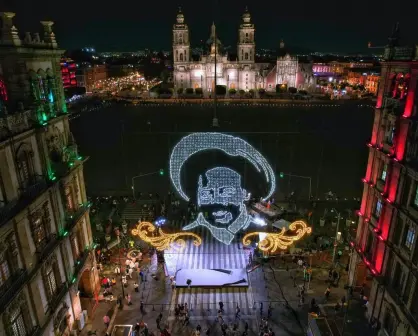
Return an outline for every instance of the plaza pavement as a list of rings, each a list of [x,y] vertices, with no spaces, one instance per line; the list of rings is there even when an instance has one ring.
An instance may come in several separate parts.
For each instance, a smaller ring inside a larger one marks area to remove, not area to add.
[[[237,288],[220,288],[216,289],[194,288],[178,288],[173,290],[162,266],[157,266],[155,257],[151,264],[145,281],[141,283],[139,293],[134,292],[133,287],[134,280],[130,280],[124,293],[131,293],[133,302],[131,306],[124,305],[122,310],[117,309],[112,325],[135,325],[139,320],[147,323],[150,331],[157,331],[156,320],[159,314],[163,313],[163,320],[161,326],[167,325],[172,335],[192,335],[197,324],[201,325],[204,331],[209,326],[213,335],[221,335],[220,326],[217,320],[218,302],[223,300],[225,312],[223,316],[225,322],[230,326],[234,323],[238,323],[242,334],[245,321],[249,324],[250,330],[249,335],[258,335],[260,322],[262,317],[267,317],[268,305],[272,304],[273,310],[269,323],[276,335],[285,336],[306,335],[308,312],[311,299],[315,298],[320,305],[322,312],[328,316],[329,323],[341,331],[344,317],[344,311],[335,313],[334,306],[346,293],[343,287],[346,278],[345,271],[341,270],[343,275],[337,288],[332,287],[330,299],[324,304],[324,293],[327,286],[328,272],[326,268],[318,268],[313,270],[313,277],[305,298],[305,304],[300,307],[297,286],[303,284],[303,272],[293,263],[286,263],[282,260],[258,264],[256,269],[249,274],[250,285],[249,289]],[[350,310],[348,316],[344,335],[360,335],[369,327],[363,313],[365,312],[358,300],[359,295],[355,293],[354,299],[350,301]],[[104,335],[105,331],[102,319],[104,315],[114,304],[101,302],[96,310],[94,319],[85,329],[81,335],[87,335],[87,330],[98,330],[98,335]],[[190,326],[183,326],[181,321],[176,319],[174,315],[174,308],[177,303],[188,303],[190,310]],[[241,310],[241,316],[240,320],[235,320],[235,309],[237,302]],[[144,312],[139,311],[141,299],[144,303]],[[262,301],[264,310],[261,315],[260,306]],[[150,274],[157,274],[158,280],[154,279]],[[116,287],[115,292],[121,289]],[[373,335],[372,330],[368,334]]]

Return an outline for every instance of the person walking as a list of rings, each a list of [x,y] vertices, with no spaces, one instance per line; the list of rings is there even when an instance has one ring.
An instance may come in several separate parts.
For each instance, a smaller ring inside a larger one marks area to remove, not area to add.
[[[133,284],[135,292],[139,292],[139,287],[138,283],[134,282],[134,286]]]
[[[183,326],[190,324],[189,323],[189,316],[187,312],[185,315],[184,323],[183,321]]]
[[[131,295],[128,293],[126,297],[128,304],[128,305],[132,305],[131,299]]]
[[[223,314],[224,311],[223,306],[224,308],[224,304],[221,300],[219,303],[219,308]]]
[[[263,313],[263,302],[260,302],[260,315],[264,314]]]
[[[328,301],[330,294],[331,291],[330,286],[328,286],[324,294],[325,294],[325,303]]]
[[[238,305],[236,307],[236,311],[235,318],[238,319],[240,318],[240,309]]]
[[[110,321],[110,317],[106,314],[103,318],[103,321],[105,325],[106,329],[109,328]]]
[[[268,309],[268,318],[270,319],[272,316],[272,311],[273,309],[271,304],[270,302]]]
[[[221,322],[222,321],[223,323],[222,310],[219,309],[218,312],[218,321]]]

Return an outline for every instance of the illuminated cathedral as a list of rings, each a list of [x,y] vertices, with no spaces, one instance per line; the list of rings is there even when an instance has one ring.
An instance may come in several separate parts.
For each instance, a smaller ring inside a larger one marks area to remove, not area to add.
[[[255,63],[255,27],[251,20],[251,16],[247,9],[242,16],[242,21],[238,30],[237,57],[235,60],[230,59],[227,54],[223,52],[221,43],[217,36],[215,24],[212,24],[210,37],[207,42],[208,48],[207,53],[202,55],[198,61],[194,61],[191,57],[190,46],[190,33],[188,25],[185,22],[184,15],[180,9],[177,15],[176,23],[173,26],[173,50],[174,72],[174,85],[176,89],[181,88],[201,88],[204,93],[207,94],[213,91],[215,83],[215,58],[216,60],[216,84],[225,86],[229,89],[241,90],[248,91],[252,89],[265,88],[265,79],[261,74],[261,70],[265,68],[265,63]]]

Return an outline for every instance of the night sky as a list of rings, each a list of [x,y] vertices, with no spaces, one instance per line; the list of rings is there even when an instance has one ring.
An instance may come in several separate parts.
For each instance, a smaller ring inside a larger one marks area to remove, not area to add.
[[[214,19],[217,23],[219,37],[224,45],[236,45],[238,24],[247,3],[236,0],[211,0],[207,1],[185,0],[172,1],[128,0],[73,0],[67,1],[45,0],[1,0],[0,9],[17,12],[15,23],[21,34],[27,31],[39,31],[39,20],[55,20],[55,31],[60,47],[70,49],[93,45],[98,51],[132,51],[147,48],[170,50],[172,35],[171,31],[176,15],[178,6],[182,7],[185,17],[191,31],[192,44],[197,47],[201,39],[205,40],[209,37],[211,24]],[[418,42],[418,36],[414,36],[416,9],[418,5],[412,0],[390,3],[377,0],[351,1],[324,0],[318,1],[307,0],[285,1],[265,0],[261,1],[248,2],[248,7],[256,27],[256,47],[277,48],[281,38],[289,45],[306,48],[315,51],[335,51],[350,52],[365,51],[367,43],[370,39],[375,45],[385,45],[394,22],[400,21],[402,43]]]

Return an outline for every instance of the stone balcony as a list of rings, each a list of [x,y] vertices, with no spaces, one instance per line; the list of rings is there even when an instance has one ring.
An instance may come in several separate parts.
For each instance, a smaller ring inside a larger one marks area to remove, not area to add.
[[[9,304],[15,297],[27,280],[28,274],[26,270],[20,269],[5,282],[0,288],[0,314],[2,314]]]
[[[33,113],[30,109],[26,111],[22,111],[11,114],[4,113],[0,118],[0,130],[8,130],[6,131],[0,131],[0,141],[4,140],[8,138],[13,135],[19,134],[32,128],[34,124],[33,119]]]
[[[20,197],[8,203],[4,206],[0,208],[0,228],[26,208],[34,201],[44,192],[49,188],[49,183],[42,177],[38,177],[35,183],[23,190]]]

